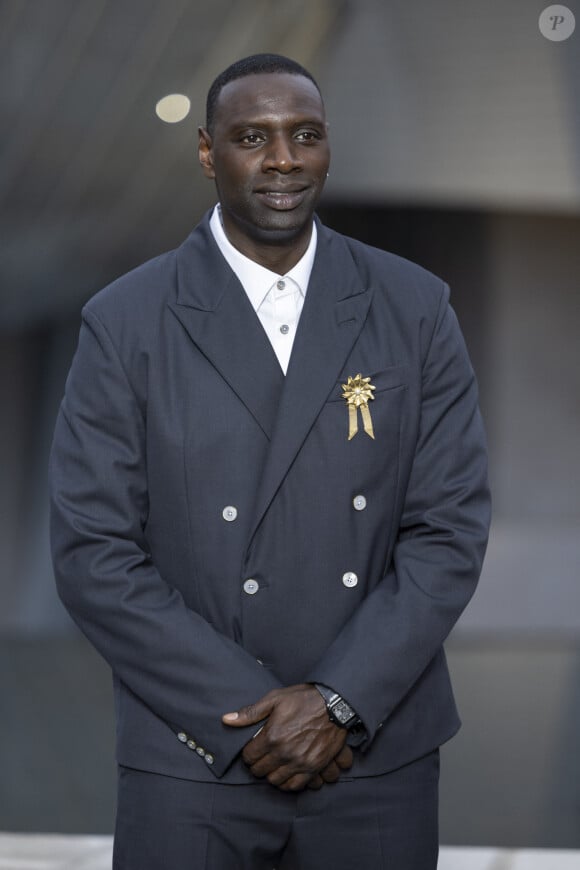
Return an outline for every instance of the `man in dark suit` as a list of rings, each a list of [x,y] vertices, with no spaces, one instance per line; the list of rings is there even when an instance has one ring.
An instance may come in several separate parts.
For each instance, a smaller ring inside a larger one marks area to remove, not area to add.
[[[473,374],[444,283],[418,266],[334,233],[313,218],[331,158],[323,102],[312,76],[292,60],[261,54],[236,63],[217,78],[208,95],[207,127],[200,129],[199,158],[205,175],[216,182],[219,204],[179,247],[119,279],[88,302],[56,429],[51,462],[53,554],[59,592],[74,618],[113,669],[118,728],[119,795],[114,860],[118,870],[259,868],[428,870],[437,864],[438,747],[459,728],[442,644],[474,590],[485,548],[489,516],[485,447]]]

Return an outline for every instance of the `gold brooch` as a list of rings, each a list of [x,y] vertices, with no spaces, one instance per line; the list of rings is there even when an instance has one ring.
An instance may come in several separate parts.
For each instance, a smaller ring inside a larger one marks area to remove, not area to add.
[[[374,434],[372,421],[368,402],[375,398],[372,391],[375,391],[375,386],[370,383],[370,377],[363,378],[359,372],[354,378],[349,376],[346,384],[342,384],[343,390],[342,396],[346,399],[349,413],[349,429],[348,440],[350,440],[358,433],[358,416],[357,412],[360,407],[364,430],[370,437],[374,439]]]

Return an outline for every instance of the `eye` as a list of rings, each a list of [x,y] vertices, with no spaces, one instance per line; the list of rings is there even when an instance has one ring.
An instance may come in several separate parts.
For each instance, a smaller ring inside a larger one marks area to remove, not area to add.
[[[311,142],[320,140],[321,137],[319,132],[315,130],[311,129],[303,129],[296,133],[295,137],[298,141],[305,142]]]
[[[240,136],[239,140],[241,144],[248,145],[256,145],[260,144],[264,141],[264,137],[262,134],[255,132],[249,132]]]

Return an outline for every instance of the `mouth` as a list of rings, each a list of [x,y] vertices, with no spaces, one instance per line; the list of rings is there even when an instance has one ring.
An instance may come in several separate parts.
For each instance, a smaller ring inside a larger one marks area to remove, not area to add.
[[[305,197],[308,188],[304,186],[299,188],[287,186],[289,187],[275,187],[257,190],[256,194],[268,207],[281,211],[294,209],[300,205]]]

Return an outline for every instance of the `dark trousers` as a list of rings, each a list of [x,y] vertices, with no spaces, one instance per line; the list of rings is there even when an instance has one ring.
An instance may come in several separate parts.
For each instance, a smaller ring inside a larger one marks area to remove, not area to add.
[[[438,750],[393,772],[374,777],[343,780],[314,792],[284,793],[263,782],[252,785],[231,785],[194,782],[123,768],[119,772],[119,792],[113,870],[436,870],[438,851],[438,822],[437,818],[439,755]]]

